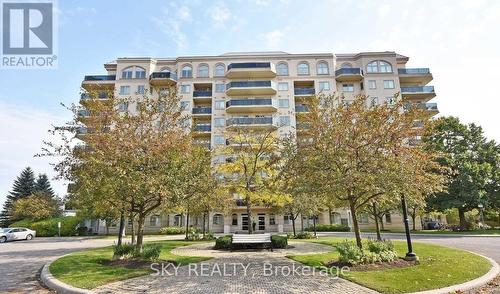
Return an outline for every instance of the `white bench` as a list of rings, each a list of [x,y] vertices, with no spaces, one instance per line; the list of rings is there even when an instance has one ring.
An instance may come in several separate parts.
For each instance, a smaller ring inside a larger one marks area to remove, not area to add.
[[[243,245],[248,244],[259,244],[270,245],[271,250],[272,252],[272,247],[271,234],[267,233],[262,233],[264,234],[233,234],[232,237],[232,244],[239,244]]]

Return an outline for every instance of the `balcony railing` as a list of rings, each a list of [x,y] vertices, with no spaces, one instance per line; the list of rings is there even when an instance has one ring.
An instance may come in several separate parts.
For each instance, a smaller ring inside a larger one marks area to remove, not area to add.
[[[202,90],[196,90],[194,91],[193,92],[193,97],[211,97],[212,95],[212,91]]]
[[[252,106],[273,105],[273,100],[271,99],[243,99],[239,100],[231,100],[227,102],[226,103],[226,107],[237,106]]]
[[[109,96],[107,92],[99,92],[96,99],[108,99],[108,95]],[[88,93],[81,93],[81,98],[82,100],[91,99],[91,95]]]
[[[249,125],[273,125],[273,118],[271,117],[240,117],[238,118],[231,118],[227,120],[227,124],[228,126]]]
[[[434,93],[434,86],[414,86],[410,87],[401,87],[401,92],[404,93]]]
[[[248,62],[246,63],[232,63],[228,65],[227,69],[229,70],[234,69],[253,68],[269,68],[271,67],[271,63],[267,62]]]
[[[419,103],[418,105],[417,103],[417,108],[428,110],[438,110],[438,108],[437,103]]]
[[[249,88],[268,87],[272,87],[273,83],[270,81],[236,81],[226,84],[226,88],[227,90],[233,88]]]
[[[116,80],[116,75],[87,75],[84,77],[84,81],[111,81]]]
[[[335,76],[344,75],[362,75],[363,73],[361,69],[359,68],[341,68],[335,71]]]
[[[90,115],[90,111],[86,109],[82,109],[78,110],[78,113],[77,113],[79,117],[89,117]]]
[[[295,111],[301,113],[305,112],[309,112],[309,107],[306,105],[296,105],[295,107]]]
[[[194,131],[201,132],[210,132],[211,130],[211,125],[195,125],[194,130]]]
[[[294,94],[297,95],[314,95],[315,93],[315,89],[313,88],[295,88],[294,90]]]
[[[409,75],[417,75],[430,74],[430,69],[428,68],[400,68],[402,69],[398,69],[398,74]]]
[[[192,114],[210,114],[212,113],[212,109],[209,107],[196,107],[198,108],[193,108],[192,110]]]
[[[177,74],[170,72],[154,72],[150,75],[150,79],[170,79],[178,81],[177,80]]]

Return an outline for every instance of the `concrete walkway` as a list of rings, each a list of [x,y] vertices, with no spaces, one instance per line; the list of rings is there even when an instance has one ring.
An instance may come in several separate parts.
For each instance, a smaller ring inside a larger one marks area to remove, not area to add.
[[[312,268],[304,266],[285,257],[286,255],[297,254],[326,253],[333,249],[329,246],[305,242],[290,242],[291,249],[276,249],[272,252],[267,250],[230,252],[214,250],[212,248],[213,244],[198,244],[174,249],[172,253],[185,256],[209,256],[214,258],[208,261],[178,268],[177,274],[172,266],[165,269],[164,275],[151,275],[108,284],[93,290],[98,293],[253,293],[377,293],[372,290],[342,279],[333,277],[317,271],[313,273]],[[162,267],[158,265],[158,270]]]

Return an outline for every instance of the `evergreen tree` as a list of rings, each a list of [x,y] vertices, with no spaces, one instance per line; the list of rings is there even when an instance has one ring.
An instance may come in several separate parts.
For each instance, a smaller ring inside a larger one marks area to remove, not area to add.
[[[0,226],[6,227],[15,221],[11,215],[13,204],[16,200],[25,198],[31,195],[35,190],[35,178],[33,170],[29,167],[26,167],[21,173],[14,182],[12,190],[8,194],[4,203],[3,210],[0,215]]]
[[[55,198],[55,194],[52,188],[49,180],[46,174],[39,174],[38,178],[35,183],[35,190],[36,192],[40,192],[50,197],[51,198]]]

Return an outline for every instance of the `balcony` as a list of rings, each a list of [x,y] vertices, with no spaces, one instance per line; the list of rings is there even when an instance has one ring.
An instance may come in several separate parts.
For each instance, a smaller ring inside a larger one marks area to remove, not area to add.
[[[229,64],[227,68],[226,77],[232,79],[237,79],[260,78],[272,78],[276,77],[276,70],[274,64],[269,62],[246,62],[244,63],[233,63]]]
[[[418,105],[417,103],[417,108],[419,108],[425,110],[431,115],[433,116],[439,113],[439,112],[438,108],[437,103],[419,103]]]
[[[234,117],[227,120],[227,127],[230,128],[246,127],[251,128],[277,128],[277,124],[273,118],[274,117]]]
[[[210,107],[196,107],[192,109],[192,114],[194,117],[198,117],[209,116],[212,114],[212,108]]]
[[[257,112],[257,113],[268,112],[274,112],[278,110],[278,108],[276,104],[276,100],[272,99],[232,99],[226,103],[226,112],[229,113],[248,112],[252,113]]]
[[[198,124],[194,126],[193,131],[194,132],[193,135],[197,137],[204,136],[210,136],[211,134],[211,125],[209,124]]]
[[[297,122],[296,127],[296,132],[299,134],[308,134],[311,128],[311,123],[309,122]]]
[[[361,68],[341,68],[335,71],[335,77],[337,81],[342,82],[348,82],[361,81],[363,78],[363,72]]]
[[[177,82],[177,76],[175,73],[169,72],[154,72],[150,75],[149,79],[151,85],[156,86],[171,86],[176,84]]]
[[[307,113],[309,112],[309,108],[308,105],[302,105],[300,104],[295,106],[295,111],[298,113]]]
[[[405,84],[413,84],[424,85],[432,81],[433,77],[431,73],[430,72],[429,68],[399,68],[398,71],[400,82],[400,83]]]
[[[275,83],[269,80],[270,81],[234,81],[226,84],[226,94],[229,95],[275,95],[277,93]]]
[[[294,91],[294,95],[297,96],[311,96],[315,95],[315,89],[313,88],[295,88]]]
[[[86,89],[106,88],[110,89],[114,89],[115,79],[116,81],[116,75],[86,75],[83,82],[82,83],[82,87]]]
[[[412,100],[412,99],[428,101],[436,96],[435,91],[433,86],[412,86],[410,87],[401,87],[401,93],[403,98],[405,99]]]

